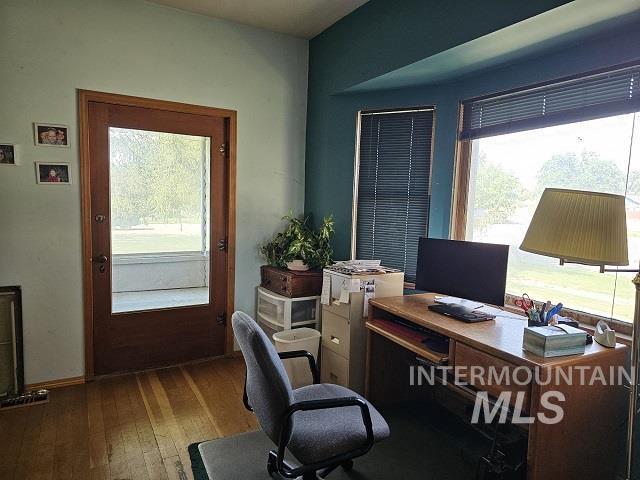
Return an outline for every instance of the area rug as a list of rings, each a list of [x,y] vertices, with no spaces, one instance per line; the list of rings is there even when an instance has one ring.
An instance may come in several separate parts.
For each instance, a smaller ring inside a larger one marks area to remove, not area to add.
[[[191,462],[191,466],[194,478],[194,480],[209,480],[209,479],[202,457],[198,448],[200,444],[205,442],[201,442],[199,443],[193,443],[188,446],[188,451],[190,458]]]
[[[479,457],[487,453],[489,446],[485,438],[451,415],[432,405],[381,411],[391,427],[391,437],[375,446],[368,454],[355,460],[354,470],[347,472],[339,468],[329,475],[328,480],[414,480],[442,479],[453,480],[474,480]],[[194,444],[189,447],[195,480],[264,480],[269,478],[266,471],[267,453],[275,446],[261,430],[235,436]]]

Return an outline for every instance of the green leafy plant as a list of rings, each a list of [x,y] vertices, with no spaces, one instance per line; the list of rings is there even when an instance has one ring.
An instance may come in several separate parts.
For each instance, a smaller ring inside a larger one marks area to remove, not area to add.
[[[330,240],[334,230],[334,221],[331,215],[324,218],[320,227],[316,232],[308,226],[309,217],[294,217],[291,213],[282,219],[287,222],[285,230],[277,234],[260,248],[261,253],[266,259],[269,265],[286,269],[288,263],[294,260],[301,260],[312,269],[323,268],[332,263],[333,250],[330,245]]]

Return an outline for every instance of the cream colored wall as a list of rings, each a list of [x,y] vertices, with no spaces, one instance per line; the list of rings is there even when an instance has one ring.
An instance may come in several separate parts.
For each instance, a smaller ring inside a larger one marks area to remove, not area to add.
[[[81,256],[81,230],[76,89],[89,89],[238,110],[236,308],[253,313],[260,261],[256,245],[277,229],[280,216],[290,208],[302,212],[304,197],[304,153],[308,46],[306,41],[135,0],[1,0],[0,5],[0,142],[18,143],[20,166],[0,166],[0,285],[19,285],[23,286],[26,383],[32,383],[83,375],[84,361]],[[32,121],[69,124],[72,147],[68,149],[46,148],[33,146]],[[35,183],[34,161],[70,162],[73,186],[40,186]]]

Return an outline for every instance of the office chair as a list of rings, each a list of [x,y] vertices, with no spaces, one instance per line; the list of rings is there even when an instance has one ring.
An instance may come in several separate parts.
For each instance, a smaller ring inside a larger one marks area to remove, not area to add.
[[[269,451],[267,470],[271,477],[275,473],[287,479],[302,476],[303,480],[323,478],[340,465],[347,470],[353,468],[353,459],[367,453],[374,443],[389,436],[389,428],[385,420],[371,404],[354,392],[341,386],[330,384],[319,384],[319,375],[313,355],[305,351],[284,352],[278,353],[264,332],[252,318],[241,312],[235,312],[232,317],[233,330],[245,360],[247,369],[244,398],[245,407],[255,413],[262,429],[276,445],[278,449]],[[315,384],[293,390],[281,359],[308,358]],[[295,467],[285,460],[286,449],[302,464]]]

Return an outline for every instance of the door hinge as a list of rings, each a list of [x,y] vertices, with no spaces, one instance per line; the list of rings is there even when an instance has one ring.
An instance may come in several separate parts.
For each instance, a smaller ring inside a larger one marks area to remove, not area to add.
[[[226,155],[226,154],[228,150],[228,145],[226,142],[219,145],[218,150],[223,156]]]
[[[217,250],[222,251],[227,251],[228,246],[228,242],[226,238],[222,238],[224,239],[219,239],[216,244],[216,246]]]
[[[226,316],[227,318],[226,312],[224,312],[217,315],[216,321],[217,325],[224,326],[226,326],[227,322]]]

